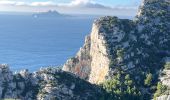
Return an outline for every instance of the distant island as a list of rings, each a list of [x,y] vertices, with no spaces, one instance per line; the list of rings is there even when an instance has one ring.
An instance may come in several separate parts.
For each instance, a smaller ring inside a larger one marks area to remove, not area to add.
[[[52,10],[50,10],[46,12],[41,12],[33,14],[32,16],[35,18],[42,18],[43,16],[43,18],[47,17],[56,18],[68,17],[69,15],[62,14],[54,10],[55,11]]]

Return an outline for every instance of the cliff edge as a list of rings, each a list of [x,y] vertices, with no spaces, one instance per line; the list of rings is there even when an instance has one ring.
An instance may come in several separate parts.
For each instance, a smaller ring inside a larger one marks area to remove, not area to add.
[[[119,19],[115,17],[108,16],[100,18],[94,21],[93,27],[90,36],[87,37],[90,39],[87,39],[83,48],[80,49],[79,53],[65,64],[63,68],[64,72],[65,71],[71,72],[77,75],[81,78],[86,80],[93,84],[101,84],[108,80],[114,79],[117,74],[122,71],[131,76],[131,79],[135,81],[135,85],[141,92],[145,96],[152,96],[157,89],[155,88],[160,80],[159,80],[161,70],[164,68],[164,59],[170,56],[170,23],[170,0],[144,0],[139,8],[138,12],[136,16],[133,20],[123,19]],[[152,77],[150,82],[147,86],[147,81],[148,77]],[[85,47],[89,49],[86,51],[88,49],[83,49]],[[82,54],[85,53],[85,55]]]

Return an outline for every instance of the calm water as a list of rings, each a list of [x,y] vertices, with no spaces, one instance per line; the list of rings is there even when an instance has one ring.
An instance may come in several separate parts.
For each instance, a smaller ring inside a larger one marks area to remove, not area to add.
[[[33,18],[32,16],[24,15],[14,16],[0,15],[0,64],[4,63],[9,65],[12,70],[19,70],[27,68],[31,71],[33,71],[37,70],[41,67],[54,66],[59,66],[65,63],[66,60],[71,57],[74,56],[79,49],[83,44],[85,36],[90,33],[92,24],[94,19],[95,18],[78,17],[64,18],[60,19],[48,18]]]

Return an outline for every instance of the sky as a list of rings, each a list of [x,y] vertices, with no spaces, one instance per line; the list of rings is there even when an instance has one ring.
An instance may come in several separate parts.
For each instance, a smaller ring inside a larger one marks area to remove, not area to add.
[[[106,15],[110,14],[113,15],[120,15],[125,16],[134,15],[136,12],[140,4],[141,0],[0,0],[0,11],[17,12],[44,12],[50,10],[56,10],[62,13],[75,14],[89,14]]]

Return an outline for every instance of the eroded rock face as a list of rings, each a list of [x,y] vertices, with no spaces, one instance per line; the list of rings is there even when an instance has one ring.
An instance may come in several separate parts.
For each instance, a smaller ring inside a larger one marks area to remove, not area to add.
[[[100,88],[97,88],[97,86],[89,84],[89,83],[83,80],[82,80],[75,76],[69,73],[65,72],[64,72],[60,69],[51,68],[47,68],[47,69],[40,70],[40,71],[36,73],[36,78],[39,79],[40,87],[40,89],[38,95],[37,94],[38,100],[52,100],[50,99],[59,100],[87,100],[91,98],[92,99],[97,100],[100,95]]]
[[[98,84],[110,78],[114,77],[114,73],[116,73],[118,68],[136,76],[137,82],[141,81],[140,76],[143,71],[146,75],[151,69],[153,73],[161,67],[161,62],[164,57],[169,55],[167,51],[169,51],[170,39],[170,17],[169,19],[170,13],[170,4],[169,0],[144,0],[139,10],[137,16],[133,19],[135,20],[119,19],[116,17],[111,17],[109,16],[98,19],[95,21],[90,35],[89,46],[89,51],[88,56],[90,56],[91,60],[85,62],[89,62],[87,68],[91,71],[85,74],[89,77],[87,80],[92,83]],[[66,63],[64,69],[76,69],[74,61]],[[71,71],[73,70],[65,70],[77,74],[77,70]],[[82,64],[81,60],[77,60],[79,61],[75,63]],[[83,70],[85,68],[81,69],[79,66],[79,70]],[[79,75],[81,78],[86,79],[80,75]],[[140,72],[136,70],[142,71]],[[82,50],[78,51],[81,52]]]
[[[28,100],[32,100],[36,98],[35,96],[37,91],[38,91],[37,88],[37,82],[35,80],[34,76],[26,70],[21,71],[20,73],[14,74],[10,71],[8,66],[6,65],[0,65],[0,80],[1,78],[0,85],[1,83],[0,88],[0,98],[19,98],[23,100],[27,99]]]
[[[165,57],[170,57],[170,26],[170,0],[144,0],[142,4],[139,9],[137,16],[133,20],[123,19],[119,19],[116,17],[111,17],[109,16],[100,18],[95,21],[90,36],[90,42],[89,55],[91,59],[90,63],[88,67],[90,70],[89,77],[88,81],[92,83],[97,84],[104,82],[106,80],[114,78],[115,74],[120,70],[131,75],[135,81],[136,86],[140,89],[142,94],[147,95],[154,94],[151,87],[145,87],[144,80],[148,73],[151,73],[154,77],[153,81],[155,86],[158,78],[157,76],[164,65],[163,61]],[[166,74],[166,78],[165,76],[161,78],[161,82],[165,85],[169,87],[169,70],[163,70]],[[75,66],[71,63],[67,63],[66,67],[70,67],[68,65]],[[71,72],[76,74],[76,71]],[[81,75],[80,77],[84,79]],[[66,70],[69,71],[71,70]],[[170,94],[165,94],[168,95]]]
[[[103,28],[102,25],[98,24],[98,20],[96,20],[96,21],[93,25],[92,33],[90,36],[86,37],[85,44],[80,50],[77,54],[76,57],[69,59],[65,65],[64,65],[63,69],[64,71],[68,71],[73,73],[79,76],[80,76],[80,78],[88,80],[92,83],[99,83],[104,81],[109,69],[110,59],[109,59],[106,46],[105,47],[106,42],[104,38],[103,34],[106,34],[102,32]],[[97,76],[99,77],[96,77]]]
[[[24,70],[18,73],[13,74],[9,69],[7,65],[0,65],[0,80],[1,78],[0,85],[0,99],[8,98],[26,100],[90,100],[90,99],[94,100],[98,100],[98,98],[100,98],[102,91],[100,88],[85,81],[70,73],[65,72],[60,69],[56,68],[49,68],[41,69],[38,71],[34,73],[29,73],[28,70]]]
[[[89,81],[92,83],[100,83],[104,81],[109,69],[110,60],[109,59],[106,46],[105,47],[105,42],[104,38],[102,31],[103,30],[101,26],[96,22],[93,26],[92,33],[90,37],[91,37],[91,45],[90,50],[91,62],[90,67],[91,65],[91,71],[89,75],[90,75],[89,77]]]
[[[162,96],[161,96],[155,99],[158,100],[170,100],[170,95],[164,95]]]
[[[84,45],[77,54],[76,56],[68,60],[64,66],[63,65],[63,70],[66,71],[72,72],[73,73],[79,76],[80,76],[80,78],[84,79],[88,79],[89,77],[89,75],[91,71],[91,66],[90,68],[91,60],[90,52],[91,44],[91,37],[89,36],[87,36],[85,40],[85,44]]]

